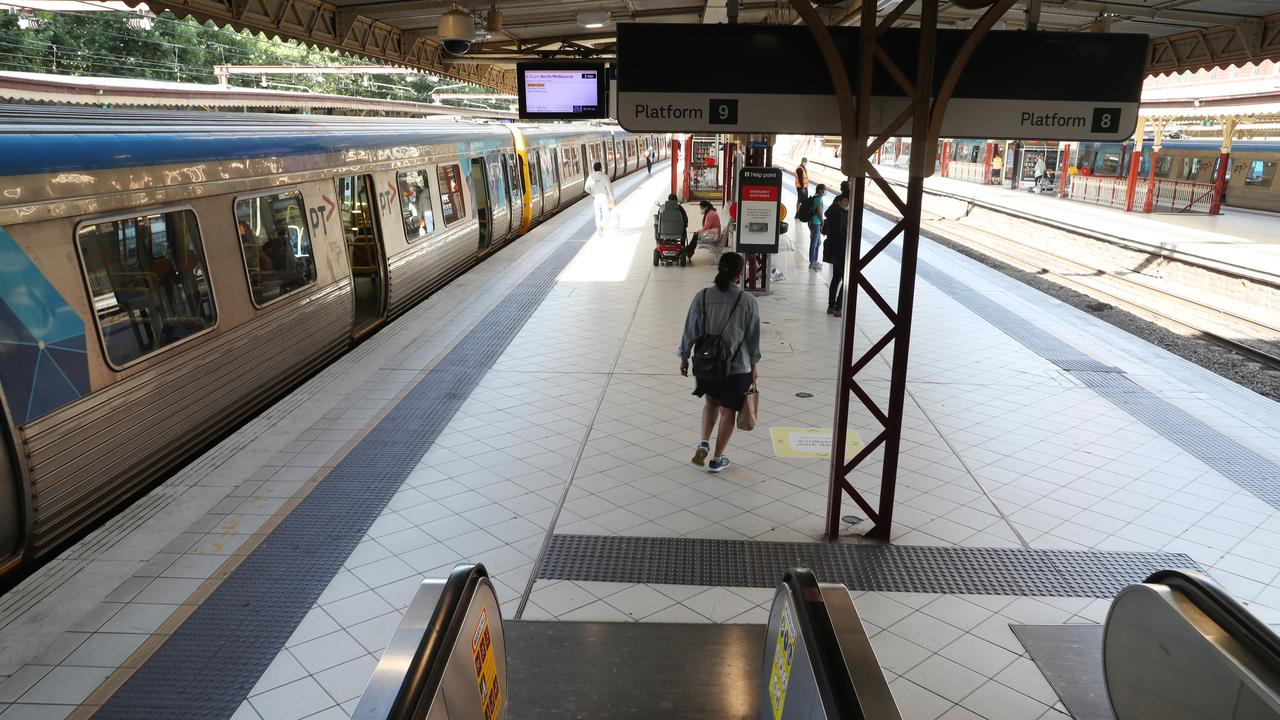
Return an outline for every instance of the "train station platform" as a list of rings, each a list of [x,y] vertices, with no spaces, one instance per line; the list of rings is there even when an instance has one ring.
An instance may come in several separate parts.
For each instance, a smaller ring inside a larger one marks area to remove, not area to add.
[[[948,203],[948,197],[979,203],[1089,233],[1096,233],[1151,247],[1156,252],[1172,252],[1192,260],[1206,260],[1274,278],[1279,274],[1280,262],[1280,215],[1225,206],[1221,215],[1125,212],[1112,207],[1058,198],[1056,194],[1031,192],[935,176],[926,180],[926,211],[946,218],[964,214],[963,205],[954,202]],[[877,168],[888,180],[905,184],[908,176],[905,168],[880,164]],[[839,175],[837,168],[810,160],[815,167],[815,182]],[[793,167],[799,161],[790,161],[787,167]]]
[[[923,243],[893,545],[861,544],[859,519],[850,517],[844,543],[823,542],[827,462],[795,455],[772,432],[830,428],[839,321],[824,314],[828,275],[807,269],[807,239],[794,227],[795,251],[777,257],[785,278],[759,299],[762,323],[761,426],[732,438],[732,468],[716,476],[690,464],[701,404],[679,371],[675,350],[689,302],[712,279],[714,256],[699,250],[690,267],[652,267],[652,211],[667,191],[665,174],[619,182],[618,228],[595,235],[587,207],[574,207],[486,261],[356,348],[107,525],[2,599],[0,718],[348,718],[422,577],[443,577],[460,560],[488,567],[507,619],[667,623],[764,623],[779,568],[803,561],[824,579],[849,585],[904,718],[1066,718],[1067,705],[1012,628],[1102,623],[1114,592],[1158,567],[1199,566],[1268,623],[1280,623],[1280,406],[939,245]],[[861,345],[883,332],[871,306],[859,310]],[[872,267],[885,289],[898,268],[887,260]],[[863,474],[856,484],[872,492],[879,478]]]

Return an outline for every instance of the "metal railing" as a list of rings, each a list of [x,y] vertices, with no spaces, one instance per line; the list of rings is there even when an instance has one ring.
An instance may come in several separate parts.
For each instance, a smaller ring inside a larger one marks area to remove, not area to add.
[[[1156,191],[1153,202],[1153,211],[1166,211],[1180,213],[1188,212],[1197,213],[1209,213],[1216,186],[1212,183],[1208,183],[1189,181],[1156,179]]]
[[[985,182],[986,176],[986,167],[984,163],[961,161],[950,161],[947,166],[947,177],[959,180],[976,183],[981,183]]]
[[[1067,191],[1068,199],[1117,208],[1124,209],[1126,201],[1127,179],[1122,177],[1090,176],[1076,174],[1070,176]]]

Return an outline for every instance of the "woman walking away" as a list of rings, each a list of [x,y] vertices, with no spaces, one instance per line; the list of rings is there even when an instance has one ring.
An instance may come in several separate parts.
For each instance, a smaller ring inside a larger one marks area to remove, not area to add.
[[[827,211],[823,226],[823,230],[827,237],[823,249],[823,260],[832,265],[832,274],[829,286],[829,305],[826,313],[837,317],[842,315],[843,299],[843,288],[846,254],[846,239],[849,198],[848,194],[841,194]]]
[[[691,461],[696,465],[705,466],[709,472],[718,473],[729,467],[730,461],[724,453],[735,427],[736,413],[743,408],[746,394],[758,376],[760,321],[756,298],[738,287],[745,264],[742,255],[730,251],[720,257],[713,288],[705,288],[692,298],[679,349],[681,375],[688,376],[693,355],[692,368],[697,381],[693,395],[706,399],[702,413],[701,438]],[[718,423],[719,427],[716,437],[715,451],[710,462],[706,462],[711,451],[710,438]]]
[[[811,214],[808,221],[810,235],[809,256],[809,265],[811,270],[821,270],[821,265],[819,251],[822,243],[821,234],[821,229],[824,218],[824,209],[823,204],[826,188],[824,184],[818,184],[811,199]]]

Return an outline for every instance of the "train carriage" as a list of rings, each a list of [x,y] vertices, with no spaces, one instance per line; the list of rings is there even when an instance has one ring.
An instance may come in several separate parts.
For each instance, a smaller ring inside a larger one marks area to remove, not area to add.
[[[493,123],[78,110],[74,113],[25,107],[0,110],[0,287],[0,430],[0,583],[7,584],[78,536],[314,370],[529,228],[582,196],[589,148],[604,158],[632,137],[609,127],[580,124],[527,127]],[[611,169],[620,175],[639,167],[616,159]]]

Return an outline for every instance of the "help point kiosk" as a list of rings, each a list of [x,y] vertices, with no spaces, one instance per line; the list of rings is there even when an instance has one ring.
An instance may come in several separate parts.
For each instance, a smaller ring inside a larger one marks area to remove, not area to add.
[[[738,172],[736,214],[735,250],[748,258],[748,272],[759,279],[754,291],[767,292],[769,279],[769,256],[778,252],[782,213],[781,197],[783,171],[775,167],[751,167],[742,167]]]

